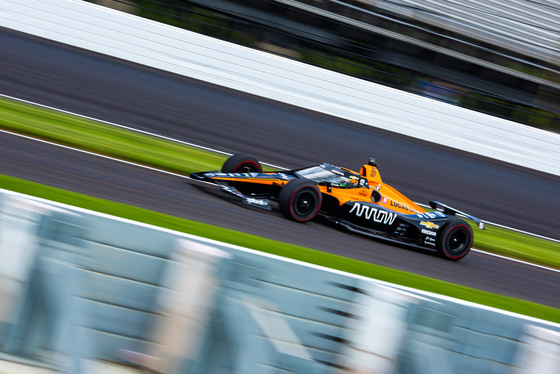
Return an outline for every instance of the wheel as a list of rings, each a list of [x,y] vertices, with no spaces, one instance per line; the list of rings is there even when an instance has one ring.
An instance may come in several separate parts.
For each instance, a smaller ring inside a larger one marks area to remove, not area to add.
[[[314,218],[318,213],[321,206],[322,196],[320,191],[316,184],[308,180],[302,179],[294,179],[288,183],[281,189],[278,200],[280,211],[288,218],[298,222],[306,222]]]
[[[462,219],[455,217],[450,217],[449,221],[440,233],[438,239],[436,248],[440,256],[447,259],[456,261],[464,257],[469,251],[473,242],[473,233],[471,227]]]
[[[262,172],[262,168],[258,160],[251,156],[243,153],[237,153],[227,159],[224,163],[221,169],[221,172],[228,173],[250,173],[255,172],[259,173]]]

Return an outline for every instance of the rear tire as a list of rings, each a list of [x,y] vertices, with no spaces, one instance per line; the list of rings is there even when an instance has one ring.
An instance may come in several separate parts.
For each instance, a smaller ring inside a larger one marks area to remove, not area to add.
[[[321,206],[322,199],[322,195],[316,184],[308,180],[302,179],[294,179],[288,183],[281,189],[278,200],[279,209],[286,217],[292,220],[303,223],[313,219],[317,214]]]
[[[226,173],[262,173],[262,167],[257,159],[247,154],[241,153],[237,153],[227,159],[224,163],[221,169],[221,172]]]
[[[451,216],[448,222],[439,234],[436,248],[439,256],[454,261],[456,261],[466,256],[468,252],[469,252],[473,242],[473,233],[471,227],[463,220],[457,217]]]

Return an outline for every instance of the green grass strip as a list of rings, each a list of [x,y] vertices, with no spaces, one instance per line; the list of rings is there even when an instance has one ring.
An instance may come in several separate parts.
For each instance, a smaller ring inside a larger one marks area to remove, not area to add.
[[[226,158],[225,156],[123,129],[59,112],[11,100],[0,98],[0,128],[113,157],[187,175],[196,171],[219,169]],[[509,230],[488,226],[485,231],[474,228],[475,238],[474,247],[483,250],[560,269],[560,243],[555,242],[513,232]]]
[[[0,187],[6,189],[78,207],[186,233],[208,238],[252,249],[371,278],[452,297],[553,322],[560,323],[560,313],[559,309],[509,297],[482,291],[410,273],[340,256],[256,236],[164,214],[120,203],[114,202],[39,184],[12,177],[0,175]]]
[[[186,174],[196,171],[219,168],[227,157],[222,155],[173,142],[164,140],[64,113],[6,99],[0,97],[0,128],[42,139],[113,157],[159,168],[165,170]]]
[[[560,269],[560,243],[527,235],[510,230],[488,225],[484,231],[476,229],[474,224],[471,224],[475,236],[473,245],[475,248],[498,254],[505,256],[543,265],[554,268]]]

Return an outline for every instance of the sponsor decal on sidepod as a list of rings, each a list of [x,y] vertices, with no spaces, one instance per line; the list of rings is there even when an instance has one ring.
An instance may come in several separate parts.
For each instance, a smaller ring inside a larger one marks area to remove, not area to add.
[[[391,206],[399,208],[404,210],[408,212],[410,209],[405,205],[395,201],[391,200],[390,204]]]
[[[432,222],[422,221],[421,220],[420,225],[421,225],[426,227],[430,229],[438,229],[439,227],[440,226]]]
[[[379,210],[371,206],[363,204],[356,202],[352,208],[348,213],[353,213],[358,217],[363,217],[368,220],[372,220],[375,222],[390,225],[396,220],[397,214],[392,212],[388,212],[384,210]]]
[[[434,231],[426,230],[427,229],[423,229],[420,231],[424,234],[432,236],[436,236],[438,234]]]

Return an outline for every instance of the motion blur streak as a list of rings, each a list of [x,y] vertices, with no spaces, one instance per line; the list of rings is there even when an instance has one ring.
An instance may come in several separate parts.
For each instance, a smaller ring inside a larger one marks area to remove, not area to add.
[[[281,258],[201,238],[4,191],[0,195],[0,233],[11,233],[0,237],[0,298],[11,301],[15,307],[3,314],[0,329],[0,370],[7,373],[8,363],[16,361],[20,373],[124,374],[141,373],[241,374],[266,373],[262,368],[274,367],[276,371],[323,374],[362,373],[394,374],[417,373],[458,373],[487,372],[491,368],[505,374],[537,373],[552,374],[560,362],[560,325],[491,309],[478,305]]]

